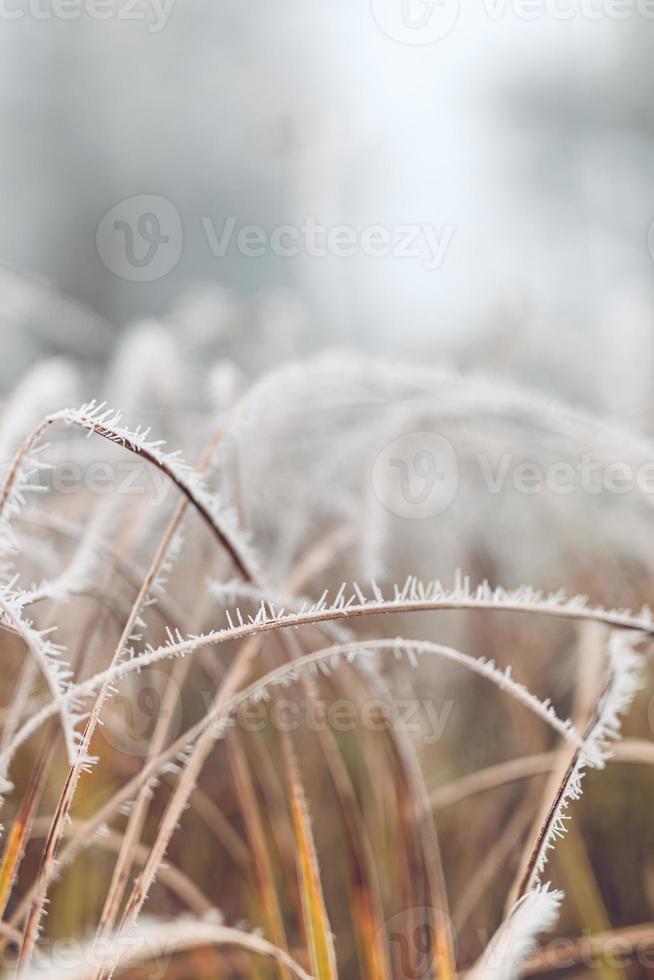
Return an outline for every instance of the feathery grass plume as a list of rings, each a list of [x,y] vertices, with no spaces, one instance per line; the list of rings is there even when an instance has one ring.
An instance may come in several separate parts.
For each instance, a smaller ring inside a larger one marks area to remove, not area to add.
[[[213,364],[209,371],[208,380],[208,393],[215,415],[220,419],[224,418],[229,410],[237,403],[245,385],[245,379],[243,374],[234,363],[228,360],[222,359]]]
[[[149,414],[174,409],[180,404],[184,388],[183,357],[175,334],[169,327],[154,320],[145,320],[129,325],[114,351],[105,380],[105,397],[110,404],[120,404],[125,412],[135,413],[147,410]]]
[[[0,459],[5,466],[10,462],[21,440],[46,415],[62,404],[69,403],[75,399],[79,382],[78,373],[71,361],[58,357],[39,362],[27,371],[10,394],[0,413]]]
[[[467,975],[468,980],[516,980],[521,974],[521,969],[525,961],[537,946],[537,939],[540,934],[551,931],[558,919],[560,906],[563,899],[563,892],[550,890],[549,886],[538,886],[521,897],[512,908],[505,920],[493,936],[479,961]]]
[[[90,970],[100,968],[114,960],[122,967],[134,967],[147,962],[163,960],[164,965],[169,964],[171,957],[203,946],[234,947],[244,950],[256,957],[263,957],[279,964],[298,980],[312,980],[311,976],[289,955],[259,935],[223,925],[219,916],[214,915],[202,920],[181,917],[173,921],[144,920],[133,934],[123,938],[117,936],[97,942],[92,939],[86,944],[79,944],[66,958],[69,965],[62,966],[60,957],[54,957],[53,961],[43,960],[26,974],[26,980],[86,980]]]

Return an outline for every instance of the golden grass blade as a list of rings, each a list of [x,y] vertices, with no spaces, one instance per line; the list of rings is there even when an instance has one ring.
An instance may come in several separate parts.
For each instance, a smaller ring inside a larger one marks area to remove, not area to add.
[[[253,856],[254,868],[261,900],[261,906],[267,934],[275,945],[283,949],[288,948],[283,918],[279,902],[270,853],[260,815],[259,807],[244,751],[237,738],[229,737],[228,742],[229,761],[236,789],[241,805]],[[278,972],[282,978],[288,977],[281,965]]]
[[[477,964],[466,976],[468,980],[516,980],[523,975],[523,968],[525,960],[536,947],[538,936],[551,930],[558,919],[563,894],[539,885],[536,889],[526,892],[514,905],[491,939]]]
[[[345,832],[343,844],[347,847],[352,885],[350,898],[353,924],[361,964],[368,980],[391,980],[390,961],[378,877],[365,823],[352,781],[333,730],[329,725],[318,725],[316,735],[343,819]],[[304,674],[298,679],[308,702],[319,711],[320,694],[315,678]],[[290,658],[297,659],[302,656],[302,650],[296,637],[291,634],[285,638],[282,634],[283,648]],[[356,671],[348,672],[350,682],[356,682]]]
[[[25,795],[7,838],[0,866],[0,920],[4,914],[23,855],[26,843],[29,838],[32,823],[44,786],[44,777],[53,751],[54,741],[51,737],[46,742],[41,751]]]
[[[324,898],[316,851],[305,798],[295,754],[288,734],[282,732],[282,743],[291,796],[290,800],[297,850],[298,873],[304,922],[309,950],[312,972],[318,980],[337,980],[336,957],[331,929]]]

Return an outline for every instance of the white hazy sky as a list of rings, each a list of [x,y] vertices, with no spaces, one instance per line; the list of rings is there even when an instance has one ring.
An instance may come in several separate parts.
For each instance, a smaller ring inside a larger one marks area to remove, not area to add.
[[[621,247],[595,221],[596,202],[615,192],[615,169],[569,132],[563,134],[535,112],[525,125],[511,118],[512,106],[536,87],[590,98],[591,114],[602,117],[604,96],[617,70],[618,44],[635,23],[583,16],[591,0],[573,3],[571,19],[559,19],[546,9],[535,21],[519,16],[518,0],[473,0],[457,10],[454,0],[436,0],[431,19],[424,0],[407,0],[409,14],[437,25],[458,14],[451,30],[441,39],[425,45],[403,44],[394,37],[403,0],[248,0],[176,0],[161,32],[148,31],[152,0],[141,0],[146,21],[38,19],[28,14],[3,24],[0,33],[0,170],[4,215],[0,227],[0,254],[9,261],[45,274],[116,320],[166,309],[188,284],[210,281],[246,291],[279,283],[299,289],[315,320],[333,340],[356,339],[368,345],[429,338],[435,333],[452,340],[506,314],[565,321],[606,308],[608,289],[631,291]],[[307,215],[325,225],[430,225],[449,242],[439,269],[425,269],[422,258],[374,257],[217,258],[210,253],[200,219],[208,215],[219,229],[230,213],[245,223],[301,225]],[[184,224],[185,249],[175,271],[154,284],[124,283],[103,267],[94,246],[96,225],[111,205],[132,194],[162,194],[175,203]],[[552,211],[537,168],[566,185],[580,214]]]

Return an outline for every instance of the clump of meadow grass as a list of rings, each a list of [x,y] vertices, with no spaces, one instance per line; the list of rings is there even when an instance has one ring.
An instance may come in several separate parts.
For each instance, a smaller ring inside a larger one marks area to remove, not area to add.
[[[513,484],[492,492],[478,480],[480,453],[490,471],[507,454],[563,463],[590,448],[599,460],[640,464],[651,450],[643,439],[580,412],[480,380],[333,353],[255,373],[224,356],[204,368],[186,368],[171,326],[147,323],[129,332],[107,373],[106,393],[135,415],[127,420],[98,396],[72,408],[83,382],[77,367],[55,360],[36,366],[7,399],[0,422],[0,454],[5,462],[0,497],[2,716],[0,776],[4,844],[0,861],[0,943],[6,975],[106,979],[112,976],[416,978],[555,976],[561,964],[547,941],[557,927],[570,939],[576,977],[598,964],[602,978],[646,976],[601,960],[629,926],[653,917],[649,864],[624,889],[613,881],[621,861],[628,793],[614,773],[645,770],[654,760],[639,698],[630,739],[618,744],[621,725],[647,675],[644,653],[654,625],[649,609],[645,530],[651,521],[651,498],[643,491],[628,501],[571,495],[521,495]],[[444,439],[456,464],[439,477],[433,468]],[[595,937],[590,967],[573,937],[591,932]],[[519,585],[525,571],[537,573],[532,586]],[[591,808],[580,799],[588,774]],[[614,898],[630,890],[633,905]],[[433,491],[440,506],[423,506]]]

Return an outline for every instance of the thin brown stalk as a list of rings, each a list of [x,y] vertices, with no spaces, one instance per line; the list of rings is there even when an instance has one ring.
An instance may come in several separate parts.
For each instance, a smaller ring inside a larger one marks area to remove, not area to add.
[[[188,911],[200,915],[205,915],[214,910],[214,905],[200,889],[183,871],[169,862],[161,868],[159,880],[176,897]],[[95,838],[91,846],[116,854],[120,853],[124,836],[117,831],[107,828]],[[31,839],[47,835],[52,817],[43,817],[35,820],[31,832]],[[150,849],[138,842],[133,848],[133,860],[139,866],[144,866]],[[65,832],[67,838],[84,832],[85,821],[72,819],[67,823]]]
[[[508,760],[476,771],[430,791],[429,796],[431,810],[441,811],[454,806],[473,796],[499,788],[514,782],[548,774],[555,769],[559,755],[559,750]],[[644,739],[623,739],[613,747],[610,762],[654,765],[654,744]]]
[[[353,620],[370,616],[478,608],[492,611],[529,612],[566,619],[598,622],[613,625],[654,636],[654,624],[630,614],[586,608],[553,607],[544,602],[536,605],[523,603],[480,603],[466,600],[438,599],[407,602],[389,602],[383,605],[350,606],[285,615],[275,619],[254,621],[204,634],[169,644],[136,657],[125,665],[102,672],[83,684],[73,688],[66,697],[83,696],[107,680],[114,682],[128,673],[168,658],[194,652],[206,646],[218,645],[229,640],[237,640],[301,626],[314,626],[328,622]],[[53,702],[39,711],[28,727],[29,734],[56,712],[57,705]],[[27,732],[18,733],[11,747],[12,752],[26,739]]]
[[[164,473],[194,507],[212,531],[221,545],[230,556],[235,566],[244,577],[248,576],[249,570],[237,546],[189,484],[171,467],[157,458],[150,450],[118,435],[115,430],[88,417],[79,420],[70,417],[64,412],[57,412],[46,417],[26,439],[13,460],[8,475],[0,492],[0,516],[4,512],[6,505],[23,463],[30,452],[34,449],[50,426],[60,421],[65,421],[79,426],[115,444],[117,442],[130,452],[146,461]]]
[[[544,948],[531,955],[523,966],[523,976],[540,975],[569,970],[579,964],[590,970],[607,958],[614,963],[617,957],[620,963],[627,969],[631,964],[630,960],[637,958],[638,954],[646,953],[645,966],[651,962],[651,951],[654,947],[654,922],[642,924],[570,939],[558,938],[553,946]]]
[[[133,849],[140,839],[150,800],[147,787],[143,785],[137,796],[131,811],[96,933],[101,936],[108,936],[113,929],[130,875]],[[162,538],[130,616],[130,622],[135,622],[186,514],[189,504],[189,500],[183,500],[179,504]],[[169,726],[166,720],[172,717],[172,710],[164,710],[160,715],[152,740],[148,748],[148,755],[153,758],[160,753],[166,741]],[[174,673],[164,695],[169,709],[173,707],[188,670],[188,662],[181,661]],[[214,436],[205,450],[198,466],[198,473],[206,472],[220,437],[219,433]],[[205,600],[201,595],[197,602],[201,603]]]
[[[546,816],[542,824],[538,827],[535,839],[530,847],[529,855],[519,882],[517,893],[518,899],[524,895],[532,885],[534,880],[538,863],[549,836],[561,804],[568,790],[570,783],[583,752],[583,748],[577,747],[570,757],[563,776],[549,804]],[[586,727],[583,738],[589,737],[596,726],[599,716],[599,704],[611,681],[607,681],[606,685],[597,700],[593,715]]]
[[[99,720],[101,709],[109,694],[111,685],[107,680],[100,689],[85,727],[76,759],[68,774],[46,843],[39,871],[39,881],[44,883],[37,891],[26,921],[24,937],[19,956],[18,973],[24,972],[31,958],[44,908],[48,882],[50,878],[49,868],[54,865],[62,836],[63,827],[69,813],[80,776],[86,761],[86,757]],[[173,538],[186,512],[186,506],[183,501],[178,507],[156,552],[113,654],[111,666],[115,666],[122,656],[132,634],[137,620],[167,553]],[[14,463],[3,493],[8,494],[7,485],[16,477],[20,464],[21,452]],[[24,446],[22,452],[26,455],[40,436],[33,433]],[[58,417],[54,415],[41,424],[46,426]],[[99,434],[110,438],[108,430],[101,430]],[[221,541],[223,536],[221,529],[215,528]],[[91,431],[96,431],[94,424],[90,423]],[[188,495],[191,502],[195,503],[192,495]],[[0,498],[0,513],[3,507]]]

